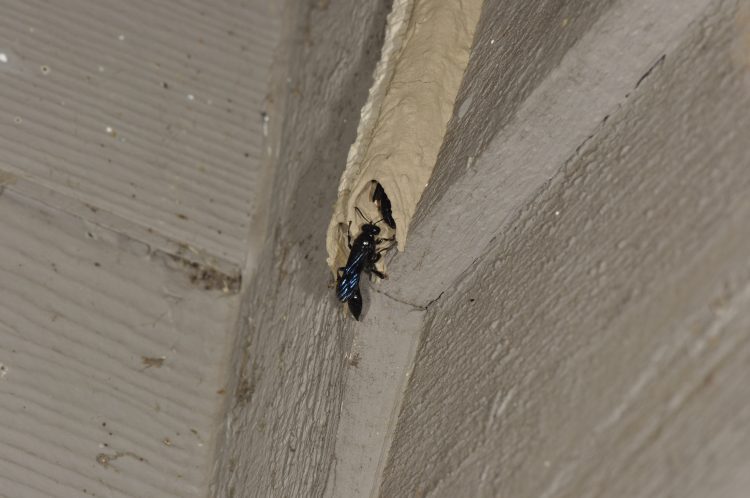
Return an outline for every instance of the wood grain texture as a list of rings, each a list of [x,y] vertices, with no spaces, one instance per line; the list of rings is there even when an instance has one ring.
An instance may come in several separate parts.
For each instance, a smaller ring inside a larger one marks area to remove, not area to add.
[[[0,292],[0,496],[16,498],[93,496],[102,497],[207,497],[226,397],[227,363],[239,309],[240,276],[257,223],[267,165],[267,99],[269,75],[280,29],[280,7],[264,1],[177,2],[48,2],[34,0],[4,2],[0,21]]]
[[[159,2],[68,2],[16,1],[4,4],[0,26],[0,50],[8,60],[0,65],[0,96],[6,116],[0,120],[0,141],[2,168],[180,240],[189,245],[234,262],[242,262],[260,181],[265,102],[269,67],[279,25],[264,1],[244,4],[188,2],[174,8]]]
[[[269,234],[254,277],[247,287],[239,340],[234,350],[229,417],[218,466],[215,495],[228,498],[280,496],[321,496],[327,487],[331,469],[337,464],[334,448],[341,407],[341,393],[349,367],[346,358],[352,343],[351,321],[326,284],[332,279],[326,264],[325,233],[336,197],[336,183],[345,164],[348,150],[355,138],[358,118],[372,81],[373,68],[379,57],[390,2],[335,0],[316,2],[296,2],[288,68],[283,135],[270,203]]]
[[[747,495],[750,405],[748,383],[750,274],[748,217],[750,213],[750,90],[747,64],[736,59],[736,46],[747,31],[737,1],[721,0],[707,2],[660,58],[655,58],[632,83],[617,106],[568,157],[555,175],[528,200],[473,264],[429,311],[411,381],[404,400],[381,491],[384,496],[687,497],[739,497]]]
[[[0,410],[3,421],[0,440],[0,473],[6,482],[1,491],[9,496],[205,496],[216,423],[220,413],[227,342],[238,303],[236,295],[228,295],[220,289],[206,291],[201,282],[191,282],[191,267],[161,252],[151,252],[148,246],[100,229],[79,218],[48,209],[38,203],[7,190],[0,198],[0,230],[3,235],[0,247],[0,363]]]

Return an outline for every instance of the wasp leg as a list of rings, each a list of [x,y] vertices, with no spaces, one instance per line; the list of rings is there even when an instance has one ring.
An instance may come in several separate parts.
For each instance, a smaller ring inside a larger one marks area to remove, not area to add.
[[[376,253],[379,257],[380,255],[380,254],[385,252],[391,249],[396,246],[395,241],[394,243],[389,245],[386,247],[379,249]]]
[[[387,279],[387,275],[384,273],[374,268],[373,268],[368,271],[372,274],[374,274],[381,279]]]
[[[365,271],[372,276],[373,274],[382,279],[386,279],[387,275],[379,270],[375,267],[375,263],[381,259],[381,253],[376,253],[373,258],[368,265],[364,270]]]

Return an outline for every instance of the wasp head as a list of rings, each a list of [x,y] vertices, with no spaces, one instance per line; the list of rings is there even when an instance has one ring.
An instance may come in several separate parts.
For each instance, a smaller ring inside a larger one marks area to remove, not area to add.
[[[380,233],[380,229],[377,225],[369,223],[365,224],[363,224],[361,228],[362,232],[366,234],[371,236],[375,236],[379,234]]]

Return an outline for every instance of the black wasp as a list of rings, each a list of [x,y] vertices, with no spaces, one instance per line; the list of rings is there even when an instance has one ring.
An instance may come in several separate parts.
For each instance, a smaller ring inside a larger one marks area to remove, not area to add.
[[[382,186],[379,182],[375,181],[375,188],[372,195],[372,201],[378,204],[383,220],[390,228],[394,229],[396,228],[396,224],[392,214],[391,201],[387,196]]]
[[[362,309],[362,298],[359,287],[360,278],[363,271],[369,274],[374,274],[382,279],[387,278],[384,274],[376,269],[375,265],[380,258],[382,252],[389,248],[378,250],[376,245],[393,239],[386,239],[376,238],[381,231],[376,222],[371,222],[362,213],[359,208],[355,208],[356,212],[367,222],[361,226],[361,232],[352,243],[351,239],[351,232],[348,230],[348,244],[350,252],[346,265],[338,269],[338,276],[336,290],[338,299],[342,302],[347,302],[350,311],[356,320],[359,320]]]

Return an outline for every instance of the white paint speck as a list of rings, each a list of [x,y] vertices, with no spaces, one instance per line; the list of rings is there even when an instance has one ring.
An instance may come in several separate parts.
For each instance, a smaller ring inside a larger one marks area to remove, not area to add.
[[[557,209],[554,213],[555,216],[559,216],[560,215],[560,211],[558,210]]]
[[[468,110],[472,103],[473,99],[473,95],[468,95],[462,102],[459,107],[458,112],[458,119],[462,119]]]
[[[8,62],[8,58],[6,54],[4,53],[0,53],[0,63],[6,63]]]
[[[125,36],[124,34],[120,34],[118,37],[119,42],[120,41],[124,41],[125,40]]]
[[[490,44],[493,45],[494,45],[495,41],[494,39],[491,39]]]
[[[187,97],[188,100],[193,101],[195,98],[193,94],[188,94]]]

